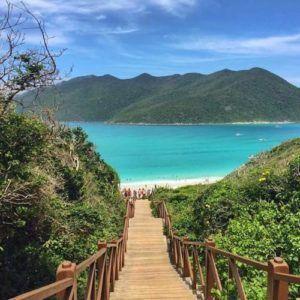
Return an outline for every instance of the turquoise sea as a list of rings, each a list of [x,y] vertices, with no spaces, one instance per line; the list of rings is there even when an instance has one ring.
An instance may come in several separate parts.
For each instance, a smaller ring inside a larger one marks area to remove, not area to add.
[[[219,125],[164,126],[150,125],[111,125],[100,123],[79,123],[71,122],[69,126],[81,126],[87,133],[90,139],[96,146],[102,157],[117,170],[123,183],[128,182],[155,181],[217,177],[224,176],[248,160],[250,156],[271,148],[290,138],[300,137],[300,124]]]

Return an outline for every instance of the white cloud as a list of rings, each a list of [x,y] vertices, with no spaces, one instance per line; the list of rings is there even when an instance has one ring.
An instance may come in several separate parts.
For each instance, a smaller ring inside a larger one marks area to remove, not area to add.
[[[179,17],[184,15],[199,2],[205,0],[23,0],[31,11],[45,21],[46,28],[49,36],[54,37],[50,41],[50,46],[59,46],[71,48],[81,43],[76,42],[83,38],[87,38],[91,39],[91,44],[99,38],[110,41],[108,37],[112,37],[113,43],[118,45],[117,36],[136,33],[139,29],[138,18],[141,13],[148,13],[155,8],[174,16]],[[40,43],[39,33],[30,31],[26,33],[26,42],[36,45]],[[21,0],[10,0],[18,6],[21,6]]]
[[[197,1],[195,0],[176,0],[178,1],[170,0],[150,0],[152,1],[148,1],[154,5],[155,5],[161,8],[166,11],[176,15],[181,15],[183,11],[184,10],[188,8],[194,7],[197,3]]]
[[[49,46],[53,47],[54,46],[65,46],[71,43],[72,41],[72,39],[67,35],[61,32],[48,32],[48,40]],[[42,38],[40,33],[38,32],[30,32],[32,33],[27,33],[25,36],[25,42],[29,44],[35,45],[39,45],[42,44]]]
[[[45,21],[48,36],[52,38],[49,41],[50,46],[70,46],[71,42],[76,42],[77,36],[91,35],[96,37],[103,35],[120,35],[129,34],[138,31],[137,27],[125,20],[119,24],[114,24],[106,25],[107,14],[102,13],[106,11],[123,10],[128,9],[137,8],[137,1],[121,0],[103,1],[105,0],[67,0],[63,1],[59,0],[25,0],[24,2],[32,12]],[[34,25],[31,21],[23,27],[31,30],[25,30],[25,42],[34,45],[39,45],[41,41],[40,31],[32,29]],[[16,5],[15,14],[19,13],[18,7],[23,6],[19,0],[13,0]],[[0,5],[0,10],[6,7]],[[98,21],[103,21],[100,26]]]
[[[136,12],[145,10],[151,6],[155,6],[164,10],[171,13],[177,14],[183,10],[183,9],[192,7],[196,5],[198,0],[143,0],[145,1],[137,0],[89,0],[63,0],[65,1],[57,0],[24,0],[32,9],[41,13],[74,13],[85,14],[106,12],[113,11],[127,11]],[[16,0],[13,2],[18,3],[18,0]]]
[[[202,63],[212,62],[228,60],[232,59],[232,57],[199,57],[181,56],[171,56],[167,58],[170,63],[172,63],[184,65],[190,64],[192,65]]]
[[[130,34],[139,30],[138,26],[135,22],[135,14],[142,12],[147,13],[152,9],[156,8],[175,16],[181,16],[190,8],[197,4],[197,1],[204,1],[202,0],[110,0],[23,0],[24,2],[33,13],[45,20],[48,34],[54,37],[51,41],[49,45],[58,46],[63,46],[72,42],[76,43],[76,39],[81,36],[91,36],[112,35],[112,36]],[[27,32],[27,37],[26,41],[31,44],[39,44],[40,40],[37,33]],[[21,0],[10,0],[17,6],[22,6]],[[112,19],[111,14],[116,14]],[[3,2],[0,6],[0,11],[2,6]]]
[[[291,35],[273,36],[259,38],[237,39],[226,38],[222,37],[195,37],[183,38],[171,45],[174,47],[180,49],[198,51],[204,50],[209,51],[220,53],[241,54],[268,54],[266,55],[275,54],[300,54],[300,34],[295,34]]]
[[[137,28],[133,28],[127,27],[129,28],[123,27],[115,27],[117,28],[113,28],[109,29],[109,28],[105,30],[101,31],[102,32],[106,34],[125,34],[132,33],[138,31],[138,29]]]
[[[101,14],[96,17],[96,18],[98,21],[103,20],[104,20],[108,17],[105,16],[107,15]]]

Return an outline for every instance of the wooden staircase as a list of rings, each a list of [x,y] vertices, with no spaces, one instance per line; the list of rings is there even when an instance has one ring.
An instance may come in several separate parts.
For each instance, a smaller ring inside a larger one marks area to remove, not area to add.
[[[130,220],[128,243],[128,250],[126,256],[126,263],[115,286],[114,292],[110,296],[111,300],[152,299],[197,299],[192,291],[175,270],[170,263],[167,248],[166,240],[163,234],[162,220],[152,216],[148,200],[137,200],[135,210],[135,217]]]
[[[155,204],[160,218],[154,218],[151,213],[149,202],[145,200],[134,201],[127,199],[126,204],[123,232],[118,239],[109,242],[99,241],[97,252],[78,264],[66,260],[58,266],[55,282],[12,298],[16,300],[39,300],[56,297],[57,300],[77,300],[82,298],[78,293],[78,286],[77,282],[83,272],[87,273],[84,290],[85,300],[94,300],[169,299],[197,299],[196,294],[201,299],[214,300],[213,290],[224,291],[217,267],[217,259],[222,258],[228,260],[228,278],[235,283],[237,299],[248,300],[247,296],[243,286],[242,277],[238,267],[242,264],[251,267],[265,274],[267,285],[266,300],[290,300],[289,287],[293,284],[300,284],[300,275],[290,274],[288,264],[279,256],[264,263],[217,248],[214,241],[210,239],[203,241],[191,241],[186,237],[177,236],[172,226],[171,219],[164,201]],[[163,223],[167,236],[169,248],[163,233]],[[176,270],[184,277],[185,281],[180,277]],[[190,282],[192,289],[185,283]]]

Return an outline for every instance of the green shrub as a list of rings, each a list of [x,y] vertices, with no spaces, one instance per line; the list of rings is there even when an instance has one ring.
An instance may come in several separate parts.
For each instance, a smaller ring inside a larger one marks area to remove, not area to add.
[[[93,145],[87,141],[87,135],[80,129],[70,129],[60,126],[50,127],[36,118],[14,114],[10,114],[0,120],[0,272],[0,298],[5,299],[51,282],[55,279],[55,272],[58,265],[64,260],[70,260],[77,263],[85,259],[97,250],[97,240],[110,240],[118,237],[122,230],[125,208],[118,189],[119,180],[117,175],[111,167],[106,164],[94,150]]]
[[[183,188],[172,190],[159,190],[154,193],[153,201],[165,200],[173,221],[173,226],[182,235],[188,235],[194,239],[202,241],[210,235],[215,241],[218,247],[256,260],[265,262],[275,256],[282,256],[289,265],[292,274],[300,274],[300,139],[293,139],[267,152],[261,154],[256,158],[218,182],[201,189],[191,196],[190,187],[183,191]],[[266,274],[253,268],[240,264],[239,266],[243,279],[244,286],[249,299],[266,299]],[[228,275],[227,262],[219,258],[217,264],[222,281],[225,286]],[[299,285],[290,285],[290,292],[291,299],[295,299],[300,293]],[[229,295],[225,293],[219,295],[220,300]]]

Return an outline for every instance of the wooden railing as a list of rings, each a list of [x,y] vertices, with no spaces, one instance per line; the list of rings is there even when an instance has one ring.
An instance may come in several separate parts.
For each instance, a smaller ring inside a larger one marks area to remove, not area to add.
[[[126,203],[126,215],[124,219],[124,226],[122,235],[120,236],[118,240],[114,240],[109,243],[103,242],[98,242],[98,251],[81,263],[77,264],[67,261],[64,262],[58,267],[56,277],[56,282],[13,298],[11,299],[20,300],[40,300],[55,296],[59,300],[76,300],[77,298],[78,286],[77,281],[80,275],[87,271],[84,295],[84,299],[89,300],[105,300],[109,299],[110,294],[114,289],[115,281],[119,279],[119,273],[125,265],[125,253],[127,250],[129,219],[134,217],[135,207],[135,202],[127,200]]]
[[[222,285],[216,263],[217,255],[228,261],[228,278],[232,280],[235,284],[238,299],[245,300],[247,299],[238,267],[236,262],[249,266],[266,273],[267,279],[267,300],[285,300],[289,299],[289,284],[300,284],[300,276],[289,274],[289,266],[280,257],[276,257],[266,263],[257,261],[222,250],[217,248],[213,240],[208,239],[203,242],[197,242],[191,241],[186,237],[178,237],[172,227],[171,218],[168,212],[165,202],[160,202],[157,207],[159,216],[163,221],[165,227],[165,231],[168,241],[168,249],[171,260],[183,277],[189,278],[192,288],[203,295],[205,300],[215,299],[214,294],[214,290],[223,291]]]

